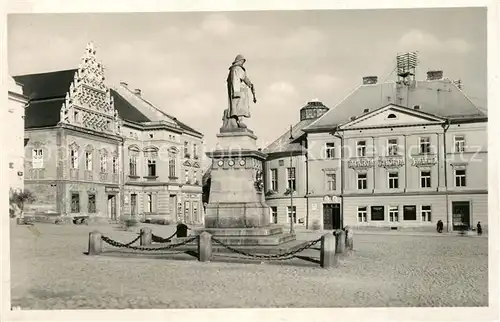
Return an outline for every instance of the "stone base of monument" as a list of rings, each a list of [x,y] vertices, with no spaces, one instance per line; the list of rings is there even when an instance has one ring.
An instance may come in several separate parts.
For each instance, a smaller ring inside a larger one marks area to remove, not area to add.
[[[213,238],[234,249],[253,254],[279,254],[294,251],[308,242],[302,241],[297,241],[295,235],[284,231],[283,226],[271,225],[272,226],[253,228],[205,228],[194,230],[194,234],[198,235],[205,231],[211,234]],[[233,251],[213,241],[212,246],[214,253],[229,253]],[[192,249],[198,245],[196,240],[185,245],[183,248]],[[170,243],[174,244],[181,243],[188,238],[173,238]]]

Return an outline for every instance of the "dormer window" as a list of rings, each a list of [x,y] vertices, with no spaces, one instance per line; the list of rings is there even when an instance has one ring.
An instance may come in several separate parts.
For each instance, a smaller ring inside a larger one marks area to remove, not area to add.
[[[421,108],[421,106],[419,105],[415,105],[413,106],[414,110],[420,110]]]
[[[386,117],[389,119],[395,119],[398,117],[393,113],[390,114]]]
[[[368,107],[366,110],[365,108],[363,112],[365,113],[368,113],[369,111]]]

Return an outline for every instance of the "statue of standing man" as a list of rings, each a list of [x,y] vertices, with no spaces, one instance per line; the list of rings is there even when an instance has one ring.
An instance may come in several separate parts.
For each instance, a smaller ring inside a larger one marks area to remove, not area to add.
[[[256,103],[254,86],[247,76],[245,68],[243,66],[246,60],[243,56],[238,54],[229,69],[227,80],[228,99],[229,107],[224,112],[222,129],[226,129],[229,130],[233,128],[247,128],[243,121],[243,118],[250,118],[250,93],[252,94],[253,102]]]

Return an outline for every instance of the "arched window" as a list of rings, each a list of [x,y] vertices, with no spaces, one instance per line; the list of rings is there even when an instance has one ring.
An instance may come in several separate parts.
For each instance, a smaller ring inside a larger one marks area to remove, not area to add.
[[[395,119],[398,117],[393,113],[390,114],[386,117],[389,119]]]

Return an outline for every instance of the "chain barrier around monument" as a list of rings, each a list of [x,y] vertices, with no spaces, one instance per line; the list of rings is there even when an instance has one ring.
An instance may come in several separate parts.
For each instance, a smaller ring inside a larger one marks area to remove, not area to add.
[[[242,251],[232,247],[213,237],[212,236],[212,241],[235,253],[245,256],[258,259],[277,260],[286,260],[294,258],[296,254],[297,254],[315,245],[322,240],[321,238],[307,242],[305,245],[293,251],[288,252],[279,254],[272,254],[268,255],[262,254],[254,254]]]
[[[160,251],[172,249],[181,246],[185,245],[193,241],[198,238],[198,236],[194,236],[183,241],[183,242],[176,244],[172,244],[162,247],[158,247],[152,248],[137,246],[130,246],[130,242],[129,244],[124,244],[105,236],[102,236],[101,238],[103,242],[104,242],[114,247],[121,248],[125,248],[134,250],[147,251]]]

